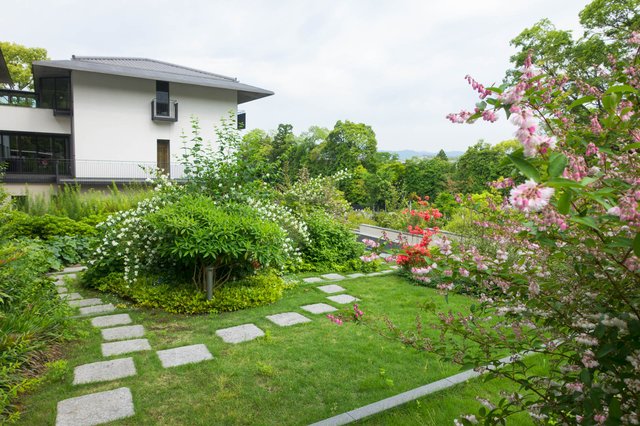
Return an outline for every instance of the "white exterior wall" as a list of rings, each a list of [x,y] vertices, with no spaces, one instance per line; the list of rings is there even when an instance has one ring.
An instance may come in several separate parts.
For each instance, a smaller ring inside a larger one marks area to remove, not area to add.
[[[190,138],[191,132],[190,118],[193,114],[199,119],[202,137],[209,143],[215,140],[214,127],[220,123],[220,118],[237,109],[237,95],[235,91],[174,83],[170,83],[170,99],[178,102],[178,122],[157,122],[151,120],[151,102],[156,93],[156,81],[151,80],[77,71],[72,71],[73,117],[73,140],[76,163],[76,177],[112,178],[143,177],[136,164],[140,163],[154,167],[157,160],[157,139],[170,139],[171,162],[181,154],[182,141],[180,137],[183,132]],[[172,169],[172,177],[178,175]],[[129,166],[121,162],[130,162]]]
[[[0,130],[7,131],[40,133],[71,134],[71,122],[69,117],[65,116],[53,116],[53,109],[46,109],[16,106],[6,105],[0,105]]]

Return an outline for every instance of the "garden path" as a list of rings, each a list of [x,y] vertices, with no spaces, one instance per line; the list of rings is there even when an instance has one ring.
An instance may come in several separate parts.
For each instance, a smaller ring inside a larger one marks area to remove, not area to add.
[[[128,313],[111,313],[118,309],[112,304],[104,302],[98,298],[85,298],[79,293],[70,293],[65,278],[75,279],[77,273],[84,271],[84,267],[66,268],[60,273],[50,274],[56,280],[54,284],[60,298],[67,301],[71,307],[79,308],[79,318],[91,317],[97,314],[109,313],[109,315],[96,316],[90,319],[92,326],[99,328],[104,342],[101,346],[102,357],[106,358],[139,352],[153,350],[145,336],[144,326],[132,324],[132,320]],[[78,397],[66,399],[58,403],[56,422],[57,426],[69,425],[80,426],[97,425],[135,415],[132,392],[126,386],[109,391],[92,393]],[[73,384],[78,385],[115,380],[138,375],[132,357],[124,357],[104,360],[75,367]],[[214,359],[212,355],[204,344],[195,344],[170,349],[155,351],[164,369]],[[388,270],[383,272],[366,274],[357,273],[346,276],[334,273],[303,279],[308,283],[328,283],[316,288],[321,292],[334,295],[326,298],[340,305],[360,300],[345,293],[346,289],[332,282],[392,272]],[[264,331],[253,324],[242,324],[237,326],[216,330],[216,334],[226,343],[235,344],[252,340],[265,335]],[[284,312],[265,317],[277,326],[286,327],[311,322],[311,319],[296,312]],[[310,314],[320,314],[336,311],[335,307],[325,303],[318,303],[299,307]]]

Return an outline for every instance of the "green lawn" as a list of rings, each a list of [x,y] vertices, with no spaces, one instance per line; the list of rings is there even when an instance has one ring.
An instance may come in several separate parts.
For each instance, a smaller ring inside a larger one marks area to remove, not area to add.
[[[420,306],[427,299],[433,300],[441,311],[465,309],[473,300],[463,296],[450,296],[448,303],[434,290],[411,285],[399,276],[390,275],[341,281],[348,293],[361,299],[359,304],[372,326],[349,323],[339,327],[320,315],[313,315],[298,309],[302,305],[327,301],[326,295],[315,288],[316,284],[303,284],[287,292],[282,300],[272,305],[245,311],[206,316],[185,316],[127,307],[118,312],[129,312],[135,324],[143,324],[152,349],[157,350],[202,343],[206,345],[215,358],[210,361],[163,370],[154,351],[119,356],[133,356],[138,375],[107,383],[72,386],[73,368],[82,364],[104,360],[100,353],[101,333],[91,327],[88,320],[80,319],[88,335],[64,349],[68,362],[67,371],[58,380],[50,382],[23,399],[24,413],[19,425],[54,425],[57,402],[64,399],[125,386],[132,390],[136,413],[135,417],[112,423],[117,425],[161,424],[174,425],[249,424],[271,425],[308,424],[440,379],[459,372],[459,366],[442,363],[435,356],[418,352],[379,335],[374,329],[382,325],[381,317],[386,314],[399,325],[410,328],[418,312],[422,312],[426,329],[435,314],[421,311]],[[459,414],[476,411],[478,404],[473,397],[483,389],[475,382],[432,396],[367,421],[372,424],[450,424]],[[214,334],[216,329],[253,322],[266,332],[266,337],[235,345],[226,344]],[[293,310],[313,319],[311,323],[282,328],[270,323],[264,316]],[[118,299],[74,287],[87,297],[96,295],[118,304]],[[499,387],[491,382],[490,392],[497,393]]]

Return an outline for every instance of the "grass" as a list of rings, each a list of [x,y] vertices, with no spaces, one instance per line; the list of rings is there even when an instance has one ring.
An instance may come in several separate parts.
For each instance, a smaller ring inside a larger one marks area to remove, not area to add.
[[[435,356],[417,352],[394,340],[388,340],[375,331],[385,313],[401,327],[410,327],[425,300],[432,299],[440,310],[465,310],[474,300],[463,296],[450,296],[448,304],[434,290],[410,285],[398,276],[391,275],[340,281],[348,293],[361,299],[360,306],[371,325],[362,325],[349,322],[342,326],[334,325],[322,315],[313,315],[300,310],[301,305],[329,301],[313,284],[303,284],[287,293],[282,300],[272,305],[239,312],[205,316],[184,316],[122,306],[121,312],[129,311],[134,324],[143,324],[152,349],[158,350],[199,343],[205,344],[215,358],[211,361],[163,370],[154,351],[131,354],[138,372],[137,376],[106,383],[72,386],[73,368],[78,365],[103,360],[100,351],[101,338],[98,330],[92,328],[87,320],[80,320],[87,336],[67,347],[64,354],[69,367],[56,379],[25,398],[23,416],[19,424],[54,424],[57,401],[68,398],[125,386],[132,390],[136,412],[134,417],[113,423],[117,425],[166,424],[176,425],[245,424],[277,425],[308,424],[440,379],[460,371],[457,366],[441,362]],[[408,404],[393,415],[370,419],[371,424],[389,424],[398,417],[398,423],[451,424],[454,418],[466,412],[475,412],[478,404],[473,398],[484,386],[475,382],[425,399],[419,403]],[[253,322],[266,332],[266,337],[236,345],[226,344],[214,334],[216,329]],[[281,328],[271,323],[264,316],[289,311],[298,312],[314,320],[310,323]],[[79,289],[87,297],[98,295],[106,301],[120,303],[113,297]],[[435,319],[435,314],[422,311],[425,325]],[[492,385],[491,391],[497,391],[500,385]]]

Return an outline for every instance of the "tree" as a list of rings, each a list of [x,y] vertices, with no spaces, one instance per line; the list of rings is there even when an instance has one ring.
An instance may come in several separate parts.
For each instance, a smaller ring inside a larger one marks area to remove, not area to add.
[[[447,189],[451,170],[451,163],[436,157],[431,159],[423,158],[416,158],[408,159],[405,163],[404,192],[408,194],[415,194],[421,197],[428,196],[433,200],[441,192]]]
[[[369,171],[374,171],[376,165],[377,141],[374,133],[371,127],[362,123],[355,123],[348,121],[338,121],[335,125],[333,130],[327,135],[326,142],[322,144],[319,158],[328,172],[333,173],[343,169],[354,170],[359,164]]]
[[[31,69],[32,62],[42,60],[48,59],[47,52],[45,48],[31,48],[18,44],[10,42],[0,42],[0,48],[6,61],[13,82],[12,86],[6,85],[2,85],[6,88],[14,90],[33,90],[33,77]]]
[[[447,155],[444,151],[443,149],[440,149],[435,158],[441,159],[442,160],[447,161],[449,160]]]

